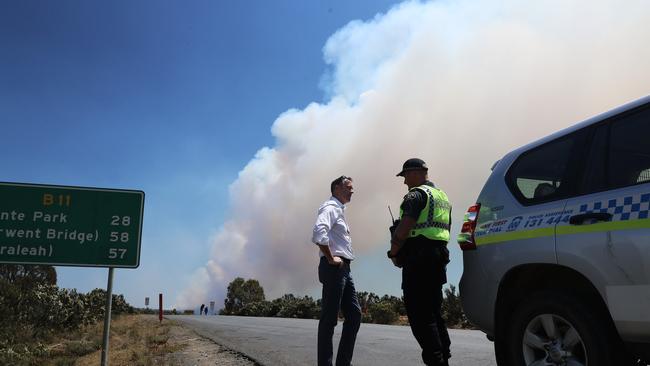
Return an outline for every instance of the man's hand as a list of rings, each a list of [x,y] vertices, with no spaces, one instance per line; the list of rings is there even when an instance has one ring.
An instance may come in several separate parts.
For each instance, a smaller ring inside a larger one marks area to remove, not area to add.
[[[328,263],[331,265],[336,265],[337,267],[341,267],[343,263],[343,262],[340,257],[336,256],[333,256],[331,261],[328,260]]]
[[[402,268],[402,266],[398,261],[397,257],[392,257],[390,258],[394,266],[399,267],[397,268]]]
[[[390,257],[396,257],[401,248],[402,244],[394,238],[391,241]]]
[[[328,245],[323,245],[319,244],[319,247],[321,251],[327,260],[330,265],[335,265],[339,267],[341,267],[344,262],[342,261],[340,257],[334,256],[332,255]]]

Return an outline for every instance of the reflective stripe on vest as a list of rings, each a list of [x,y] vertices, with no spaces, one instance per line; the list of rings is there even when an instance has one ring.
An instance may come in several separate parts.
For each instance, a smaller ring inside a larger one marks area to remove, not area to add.
[[[449,241],[450,233],[450,216],[451,206],[446,195],[443,191],[427,185],[411,188],[418,189],[427,193],[427,202],[419,216],[414,227],[409,234],[409,237],[414,237],[422,235],[432,240],[436,240]],[[401,211],[400,217],[404,214]]]

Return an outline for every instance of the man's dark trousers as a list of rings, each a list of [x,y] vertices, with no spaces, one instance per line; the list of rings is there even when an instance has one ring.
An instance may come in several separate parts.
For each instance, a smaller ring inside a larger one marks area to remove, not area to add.
[[[448,252],[444,246],[432,245],[432,241],[410,245],[402,272],[402,286],[404,294],[404,300],[411,329],[422,350],[422,359],[426,365],[446,365],[446,359],[450,357],[450,340],[444,319],[441,316],[442,292],[442,286],[446,281],[446,272],[445,268]]]
[[[323,285],[321,311],[321,315],[318,327],[318,366],[332,366],[333,344],[332,340],[334,329],[337,324],[339,310],[341,310],[345,319],[336,359],[336,366],[345,366],[350,365],[357,333],[359,329],[361,320],[361,310],[359,305],[353,280],[350,274],[350,265],[348,260],[340,266],[330,265],[325,257],[321,257],[318,270],[319,280]]]

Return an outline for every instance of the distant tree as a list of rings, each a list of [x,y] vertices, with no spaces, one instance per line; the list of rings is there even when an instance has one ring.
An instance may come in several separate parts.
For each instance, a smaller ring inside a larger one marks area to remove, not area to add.
[[[473,326],[469,321],[464,313],[460,297],[456,292],[456,287],[450,284],[449,287],[444,289],[444,296],[441,308],[442,315],[449,327],[462,328],[472,328]]]
[[[225,314],[238,315],[242,308],[251,303],[263,301],[265,300],[264,291],[258,281],[253,279],[244,280],[243,278],[237,277],[228,285],[226,298],[224,301],[224,306],[223,313]]]
[[[395,310],[393,305],[389,302],[381,302],[370,305],[369,309],[369,313],[373,322],[381,324],[390,324],[394,322],[398,319],[398,314]]]
[[[361,291],[357,293],[357,297],[359,304],[361,308],[362,314],[366,314],[368,310],[368,300],[369,292]]]
[[[380,302],[389,304],[398,315],[406,315],[406,311],[405,306],[403,299],[403,298],[390,295],[385,295],[378,301]]]
[[[277,312],[272,302],[264,300],[265,301],[260,301],[254,302],[247,304],[240,309],[238,315],[247,316],[266,317],[270,317],[274,316]]]
[[[312,319],[320,317],[320,306],[309,296],[305,296],[301,298],[297,298],[292,294],[286,294],[278,302],[281,308],[277,313],[278,317],[300,318],[307,319]]]
[[[37,314],[40,309],[36,309],[38,304],[45,304],[44,309],[52,303],[56,306],[60,303],[56,285],[56,272],[53,266],[41,265],[28,265],[0,264],[0,340],[7,337],[31,339],[33,335],[32,324],[39,318]],[[55,319],[54,315],[50,314],[48,319]]]

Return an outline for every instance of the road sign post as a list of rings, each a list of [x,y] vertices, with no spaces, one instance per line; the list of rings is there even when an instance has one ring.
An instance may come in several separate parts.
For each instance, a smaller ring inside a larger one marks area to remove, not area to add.
[[[103,340],[103,344],[101,356],[101,366],[108,366],[109,339],[110,327],[112,304],[112,292],[113,274],[114,268],[110,267],[109,270],[107,288],[106,308],[106,312],[104,321]]]
[[[101,365],[108,366],[108,353],[112,300],[112,288],[114,268],[135,268],[139,267],[141,237],[144,203],[144,192],[140,191],[46,185],[0,182],[0,263],[39,264],[66,266],[109,267]]]

